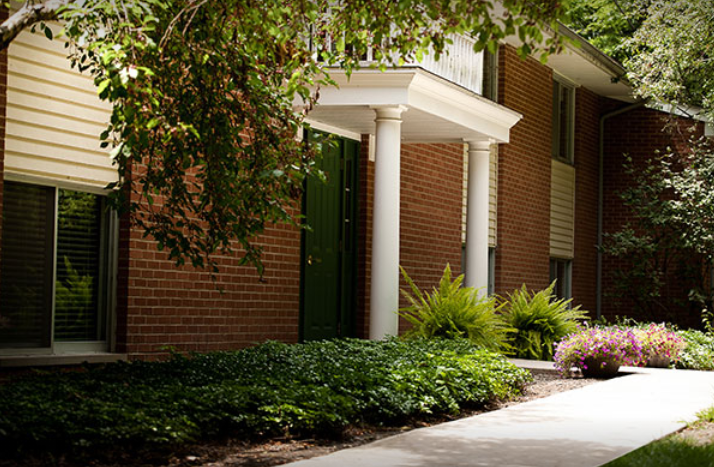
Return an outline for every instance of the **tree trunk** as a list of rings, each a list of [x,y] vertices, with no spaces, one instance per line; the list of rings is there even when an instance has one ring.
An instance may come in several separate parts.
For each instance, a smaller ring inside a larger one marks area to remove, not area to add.
[[[36,4],[30,4],[27,2],[17,11],[8,18],[0,27],[0,51],[5,50],[21,31],[39,22],[56,19],[58,9],[62,6],[66,4],[69,0],[48,0],[48,1]]]

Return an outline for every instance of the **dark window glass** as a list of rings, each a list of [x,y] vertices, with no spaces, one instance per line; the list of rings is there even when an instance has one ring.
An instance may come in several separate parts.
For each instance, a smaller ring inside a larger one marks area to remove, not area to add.
[[[55,339],[59,341],[94,341],[103,339],[105,326],[97,311],[100,307],[99,288],[101,282],[100,273],[102,218],[102,197],[93,194],[59,190],[58,201],[57,267],[55,305]]]
[[[574,129],[574,89],[557,81],[553,81],[553,106],[552,129],[552,154],[554,158],[572,164],[574,159],[573,135]]]
[[[572,260],[558,259],[552,258],[550,261],[550,282],[556,281],[554,292],[557,297],[567,299],[572,297],[571,281],[572,273]]]
[[[0,347],[9,348],[50,347],[52,293],[52,278],[53,262],[52,247],[54,235],[53,229],[54,189],[10,182],[5,182],[3,196],[3,220],[0,280]]]
[[[0,276],[0,348],[44,348],[52,346],[52,333],[54,328],[54,340],[59,342],[100,341],[106,340],[106,251],[106,218],[103,197],[92,194],[6,181],[4,189],[2,244]]]

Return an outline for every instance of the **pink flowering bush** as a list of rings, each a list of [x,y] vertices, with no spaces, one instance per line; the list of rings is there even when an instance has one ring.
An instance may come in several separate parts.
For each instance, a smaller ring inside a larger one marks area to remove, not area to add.
[[[632,329],[623,329],[615,327],[585,327],[576,332],[569,335],[556,345],[556,351],[554,357],[556,369],[564,376],[568,375],[572,367],[587,370],[586,359],[592,358],[604,366],[607,362],[616,365],[637,366],[646,360],[646,354],[641,345],[640,341]]]
[[[642,346],[645,357],[645,362],[650,358],[661,356],[666,357],[675,362],[679,360],[681,353],[686,345],[685,341],[680,335],[670,329],[663,323],[657,324],[652,322],[649,326],[635,329],[634,331]]]

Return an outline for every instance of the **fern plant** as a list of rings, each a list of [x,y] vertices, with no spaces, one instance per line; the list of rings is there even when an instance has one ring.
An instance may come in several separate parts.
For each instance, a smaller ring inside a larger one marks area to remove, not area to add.
[[[587,313],[578,306],[570,308],[571,299],[559,299],[554,294],[555,281],[549,287],[538,292],[529,292],[525,286],[509,295],[507,300],[501,299],[502,313],[506,323],[515,330],[511,335],[512,355],[518,358],[540,360],[552,360],[554,353],[554,344],[569,334],[578,330],[578,324],[588,318]]]
[[[447,264],[438,287],[433,288],[431,293],[422,292],[414,283],[404,269],[400,267],[403,276],[411,291],[401,290],[402,294],[409,301],[409,306],[400,309],[398,313],[414,326],[405,334],[404,338],[466,338],[475,344],[491,350],[499,351],[508,348],[508,337],[509,329],[498,312],[495,298],[479,296],[477,289],[462,286],[463,274],[452,280],[450,266]]]

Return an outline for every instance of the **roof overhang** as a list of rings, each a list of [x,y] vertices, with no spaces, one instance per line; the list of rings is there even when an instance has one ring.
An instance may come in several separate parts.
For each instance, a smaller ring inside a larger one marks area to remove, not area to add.
[[[625,102],[633,102],[637,100],[632,94],[632,89],[625,79],[626,71],[621,64],[589,43],[586,39],[561,23],[558,27],[558,34],[570,39],[562,53],[550,55],[547,61],[547,66],[553,69],[556,73],[577,85],[585,87],[599,95]],[[507,10],[498,1],[494,6],[492,16],[497,19],[503,16]],[[504,42],[518,48],[522,43],[516,35],[505,38]],[[551,28],[547,28],[542,32],[547,36],[553,37],[554,32]]]
[[[383,71],[368,69],[358,70],[348,77],[342,70],[331,70],[330,75],[339,85],[320,89],[318,104],[307,114],[307,121],[330,127],[339,128],[354,134],[375,134],[375,108],[386,106],[402,106],[408,109],[402,115],[402,139],[406,142],[452,142],[477,141],[508,142],[510,129],[523,117],[517,113],[419,68],[402,67]]]

